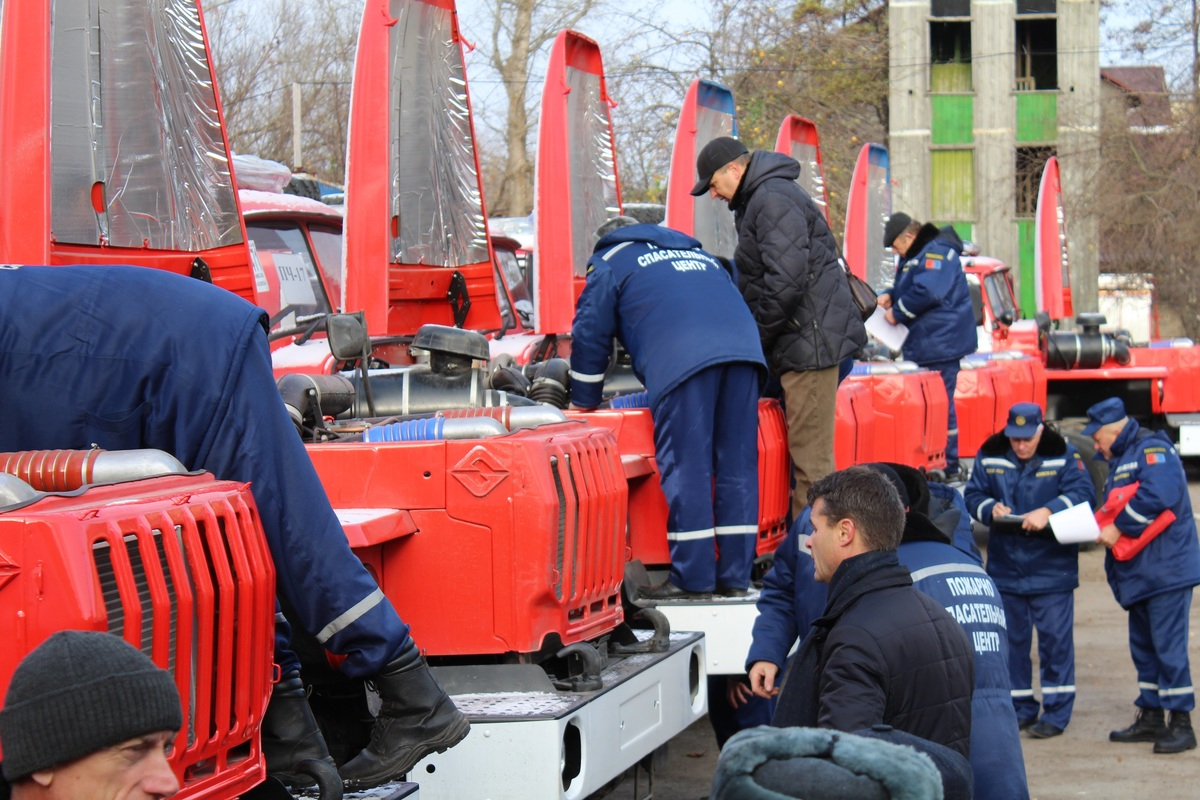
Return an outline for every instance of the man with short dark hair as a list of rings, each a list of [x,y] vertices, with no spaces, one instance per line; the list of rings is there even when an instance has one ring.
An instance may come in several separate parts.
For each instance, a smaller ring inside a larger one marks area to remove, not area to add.
[[[900,564],[896,550],[905,526],[905,507],[896,488],[880,471],[859,465],[832,474],[814,484],[809,494],[813,532],[808,540],[817,581],[830,584],[824,615],[814,621],[785,679],[772,725],[781,726],[824,727],[853,732],[882,723],[943,745],[969,757],[974,669],[970,642],[961,627],[940,603],[915,590],[908,569]],[[760,694],[767,691],[765,677],[773,678],[774,670],[759,671],[760,661],[751,666],[751,686]]]
[[[987,569],[1000,591],[1008,624],[1010,677],[1012,700],[1020,725],[1033,738],[1041,739],[1061,735],[1069,722],[1075,698],[1073,629],[1074,621],[1074,591],[1078,586],[1078,545],[1058,543],[1048,525],[1050,514],[1093,501],[1095,490],[1081,454],[1057,432],[1044,426],[1042,410],[1036,403],[1017,403],[1011,407],[1005,428],[982,443],[963,497],[974,518],[989,528]],[[1034,628],[1037,632],[1040,671],[1041,703],[1034,696],[1030,653]]]
[[[906,507],[904,532],[897,554],[901,564],[910,571],[914,588],[942,604],[963,628],[973,644],[974,683],[971,701],[971,732],[970,765],[975,778],[975,797],[979,800],[1017,800],[1028,797],[1018,727],[1010,695],[1008,673],[1008,646],[1003,607],[997,589],[981,567],[981,559],[971,540],[971,520],[959,492],[944,484],[930,483],[918,469],[894,463],[867,464],[891,480]],[[813,560],[804,545],[812,531],[807,509],[776,551],[774,565],[764,578],[747,663],[756,668],[756,677],[774,676],[798,637],[826,607],[826,585],[815,582]],[[760,685],[760,695],[770,695],[769,687]]]
[[[599,405],[614,338],[619,339],[632,358],[635,371],[647,389],[654,423],[655,453],[668,506],[667,533],[671,562],[669,578],[657,586],[641,587],[642,597],[658,600],[745,594],[750,583],[758,532],[758,396],[765,365],[753,320],[727,270],[692,237],[657,224],[616,225],[600,238],[588,263],[587,283],[579,299],[572,332],[572,406],[588,409]]]
[[[865,346],[867,333],[850,294],[840,257],[840,249],[821,210],[797,183],[801,165],[793,158],[770,150],[750,153],[742,143],[730,137],[718,137],[705,144],[697,159],[698,181],[691,192],[695,197],[708,193],[727,202],[734,214],[738,238],[734,256],[738,271],[739,288],[754,317],[769,368],[781,381],[786,409],[789,446],[794,468],[793,518],[806,506],[808,487],[834,469],[833,451],[839,364]]]
[[[1104,494],[1138,485],[1113,522],[1101,528],[1099,540],[1107,549],[1104,568],[1115,599],[1129,614],[1129,645],[1138,677],[1137,717],[1131,726],[1110,732],[1111,742],[1154,742],[1153,752],[1167,755],[1197,748],[1190,715],[1196,703],[1188,656],[1190,606],[1194,587],[1200,582],[1200,547],[1185,474],[1177,450],[1165,434],[1142,429],[1138,422],[1128,416],[1120,398],[1111,398],[1090,406],[1084,434],[1091,436],[1098,454],[1108,460],[1110,470]],[[1117,556],[1115,547],[1123,540],[1142,546],[1136,554]]]
[[[0,747],[3,751],[3,776],[11,787],[13,800],[91,800],[98,797],[165,798],[175,794],[181,786],[167,759],[182,722],[180,698],[172,676],[155,665],[147,656],[117,636],[99,632],[59,631],[24,657],[11,678],[0,715]]]
[[[899,258],[893,286],[879,295],[878,302],[889,322],[905,324],[909,331],[902,348],[904,358],[941,374],[948,398],[948,435],[946,451],[946,477],[952,480],[963,475],[958,453],[958,429],[954,399],[961,358],[977,350],[977,335],[970,293],[961,264],[962,241],[951,225],[940,229],[930,223],[922,224],[902,212],[896,212],[886,221],[883,246],[892,248]]]

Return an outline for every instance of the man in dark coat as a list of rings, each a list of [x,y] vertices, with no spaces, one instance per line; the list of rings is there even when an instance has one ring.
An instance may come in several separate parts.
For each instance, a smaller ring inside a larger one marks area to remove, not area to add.
[[[1048,738],[1062,734],[1069,722],[1075,699],[1074,637],[1074,591],[1078,586],[1078,545],[1058,543],[1048,525],[1050,515],[1076,505],[1090,504],[1095,490],[1082,457],[1073,445],[1043,423],[1042,409],[1035,403],[1017,403],[1011,407],[1005,428],[987,439],[980,448],[964,496],[973,517],[989,527],[987,572],[999,587],[1008,624],[1010,677],[1013,703],[1022,728],[1033,738]],[[1034,697],[1030,651],[1034,628],[1037,632],[1042,702]]]
[[[707,143],[696,160],[699,179],[691,194],[698,196],[708,193],[727,202],[734,213],[738,239],[734,257],[739,271],[739,287],[757,323],[768,366],[781,381],[786,408],[789,445],[794,468],[793,518],[805,507],[808,487],[834,469],[833,448],[839,363],[862,348],[866,342],[865,328],[849,292],[837,244],[822,212],[799,185],[800,165],[795,159],[769,150],[750,153],[738,140],[721,136]]]
[[[946,474],[951,480],[962,475],[958,452],[958,431],[954,400],[960,359],[977,350],[977,334],[970,294],[961,263],[962,241],[952,227],[938,228],[930,223],[922,224],[901,212],[892,215],[886,223],[883,244],[893,249],[900,260],[892,289],[880,294],[878,302],[889,322],[906,324],[909,332],[902,349],[905,358],[923,367],[940,372],[948,398],[948,436],[946,452]]]
[[[773,724],[777,726],[827,727],[849,732],[884,724],[943,745],[969,757],[974,673],[971,644],[962,628],[940,603],[915,590],[908,569],[900,564],[896,552],[905,524],[905,509],[896,487],[879,470],[859,465],[832,474],[814,484],[809,495],[813,533],[808,539],[816,581],[830,584],[824,615],[813,621],[782,687]],[[751,684],[757,693],[767,690],[756,663],[750,667]]]
[[[981,560],[971,538],[971,520],[959,492],[942,484],[930,484],[918,470],[898,464],[870,464],[894,482],[902,501],[908,500],[903,537],[897,553],[902,565],[911,571],[914,588],[946,606],[972,640],[975,683],[971,703],[971,737],[970,760],[977,800],[1015,800],[1029,796],[1022,764],[1022,748],[1010,695],[1008,673],[1008,643],[998,590],[982,569]],[[806,511],[777,550],[774,565],[764,578],[747,669],[753,669],[756,662],[765,662],[758,672],[776,674],[797,638],[823,612],[827,597],[826,586],[814,580],[813,561],[804,544],[812,530]]]
[[[647,388],[654,424],[655,452],[668,507],[668,540],[672,566],[668,580],[658,586],[641,588],[642,597],[661,600],[717,593],[744,595],[749,585],[758,532],[758,402],[760,381],[765,365],[753,321],[727,270],[691,236],[658,225],[634,224],[617,228],[600,238],[588,263],[587,283],[579,299],[572,332],[572,405],[586,409],[598,406],[615,337],[632,357],[635,372]]]
[[[1099,457],[1107,458],[1110,469],[1104,495],[1138,483],[1137,489],[1112,522],[1101,528],[1099,541],[1109,549],[1105,559],[1106,576],[1117,601],[1129,614],[1129,643],[1138,681],[1137,718],[1129,727],[1109,733],[1111,742],[1154,742],[1154,753],[1177,753],[1196,748],[1197,742],[1189,716],[1196,703],[1188,658],[1189,616],[1193,590],[1200,581],[1200,546],[1183,465],[1174,445],[1164,433],[1143,430],[1137,421],[1129,417],[1120,398],[1110,398],[1090,407],[1084,434],[1092,436]],[[1117,558],[1114,548],[1121,539],[1148,540],[1133,557]],[[1169,723],[1163,712],[1170,711]]]

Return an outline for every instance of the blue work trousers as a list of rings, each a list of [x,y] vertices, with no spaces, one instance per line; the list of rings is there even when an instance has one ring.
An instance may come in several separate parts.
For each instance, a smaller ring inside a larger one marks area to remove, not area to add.
[[[1073,630],[1074,604],[1073,592],[1060,592],[1031,595],[1020,595],[1001,592],[1006,618],[1009,643],[1009,671],[1013,704],[1019,721],[1038,719],[1040,709],[1042,720],[1064,730],[1070,719],[1075,699],[1075,680]],[[1041,691],[1041,703],[1035,698],[1032,683],[1031,647],[1033,629],[1037,630]]]
[[[755,555],[758,527],[758,369],[751,363],[733,362],[711,366],[687,378],[664,396],[653,410],[656,457],[668,510],[668,542],[671,559],[670,582],[690,592],[710,592],[716,589],[744,589],[748,586]]]
[[[1191,587],[1155,595],[1129,607],[1129,640],[1132,657],[1136,668],[1139,692],[1135,705],[1141,708],[1161,708],[1171,711],[1193,711],[1195,703],[1188,656],[1189,613],[1193,591]]]

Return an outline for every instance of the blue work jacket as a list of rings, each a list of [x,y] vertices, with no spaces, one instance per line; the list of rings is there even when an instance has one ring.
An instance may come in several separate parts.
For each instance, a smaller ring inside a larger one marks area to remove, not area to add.
[[[1125,608],[1158,594],[1194,586],[1200,583],[1200,552],[1185,473],[1175,447],[1163,433],[1143,430],[1131,417],[1111,447],[1110,471],[1104,494],[1136,481],[1140,483],[1138,490],[1115,520],[1116,527],[1125,535],[1137,536],[1166,509],[1174,512],[1176,520],[1130,561],[1117,561],[1109,550],[1105,563],[1107,579],[1119,604]]]
[[[1054,539],[1051,530],[1028,533],[1015,524],[994,522],[992,510],[998,501],[1009,507],[1016,516],[1044,507],[1054,513],[1076,505],[1092,503],[1095,490],[1085,463],[1077,449],[1055,431],[1044,427],[1036,452],[1026,463],[1019,460],[1003,432],[993,435],[980,447],[973,472],[964,491],[964,498],[973,517],[989,528],[987,570],[1001,590],[1007,593],[1026,595],[1071,591],[1078,586],[1078,545],[1061,545]]]
[[[962,242],[951,227],[939,230],[928,222],[921,230],[909,251],[918,254],[903,261],[897,271],[894,286],[890,291],[893,314],[897,322],[906,325],[910,329],[902,348],[905,359],[924,365],[956,360],[977,350],[977,337],[973,308],[961,261]]]
[[[711,365],[746,361],[760,366],[764,375],[766,365],[755,321],[727,270],[691,236],[657,225],[642,224],[616,229],[600,239],[588,264],[588,278],[578,303],[572,331],[571,375],[573,404],[587,409],[600,404],[614,336],[619,339],[633,360],[634,371],[647,389],[651,410],[680,382]]]

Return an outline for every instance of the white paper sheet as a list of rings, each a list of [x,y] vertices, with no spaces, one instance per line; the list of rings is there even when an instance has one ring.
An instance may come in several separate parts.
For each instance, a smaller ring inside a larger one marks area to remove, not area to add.
[[[1049,523],[1057,541],[1062,544],[1069,544],[1091,542],[1097,542],[1100,532],[1092,510],[1087,503],[1073,506],[1065,510],[1052,514],[1049,519]]]
[[[909,332],[907,326],[900,324],[893,325],[886,320],[884,310],[877,306],[875,310],[865,323],[867,331],[879,341],[893,351],[899,351]]]

